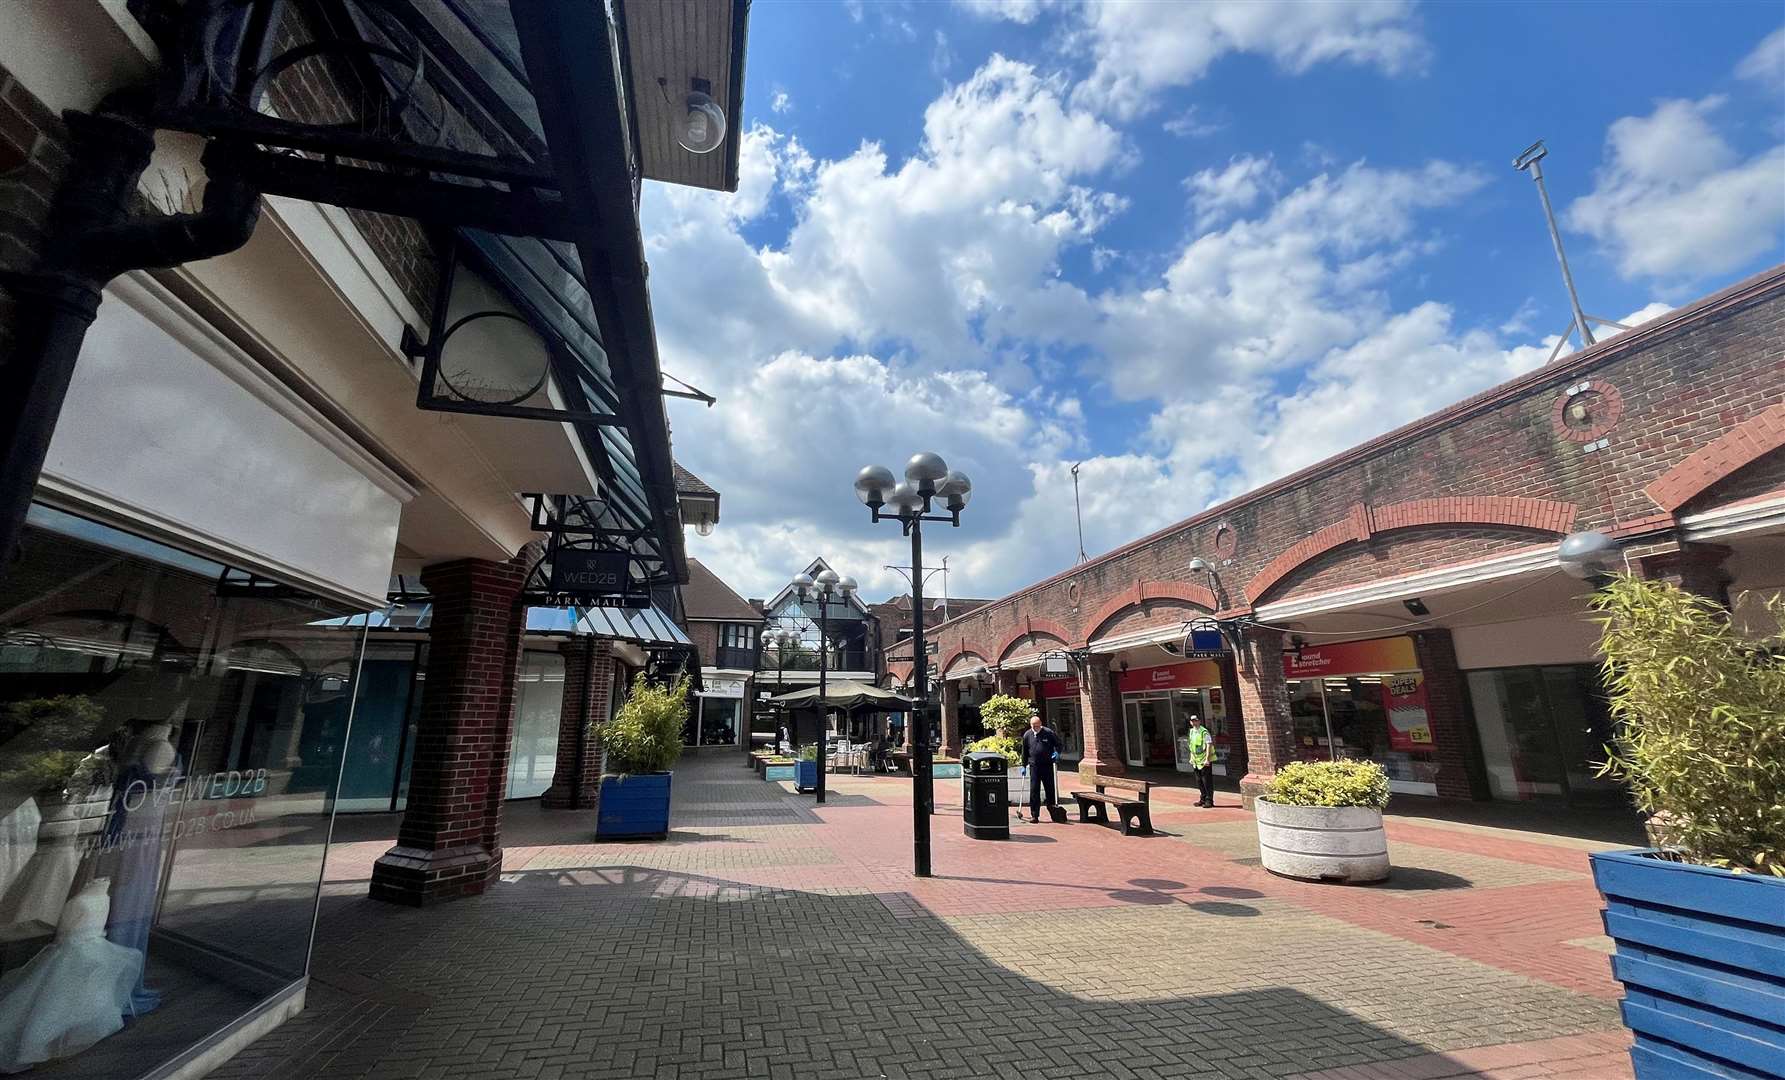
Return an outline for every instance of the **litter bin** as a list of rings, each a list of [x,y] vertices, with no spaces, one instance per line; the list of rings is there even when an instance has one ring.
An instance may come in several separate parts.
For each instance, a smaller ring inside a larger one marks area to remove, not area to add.
[[[1001,753],[973,752],[964,756],[962,777],[964,830],[967,837],[981,839],[1008,839],[1010,835],[1009,814],[1006,785],[1008,772],[1008,763]]]

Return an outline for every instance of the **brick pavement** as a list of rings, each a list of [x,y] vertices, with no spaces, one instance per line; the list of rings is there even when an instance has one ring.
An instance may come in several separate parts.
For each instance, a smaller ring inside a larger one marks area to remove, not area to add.
[[[1162,798],[1159,837],[1130,838],[1090,825],[1016,825],[1011,843],[970,842],[960,834],[958,782],[938,782],[933,879],[910,877],[909,781],[834,776],[825,807],[756,779],[733,753],[686,758],[678,767],[672,838],[660,844],[593,843],[591,813],[510,807],[504,874],[487,895],[421,911],[365,900],[379,821],[354,819],[331,853],[308,1010],[214,1074],[220,1077],[652,1077],[721,1080],[732,1077],[1300,1077],[1309,1080],[1482,1076],[1629,1077],[1585,853],[1604,844],[1498,828],[1391,816],[1395,877],[1384,887],[1355,888],[1285,881],[1261,870],[1238,799],[1201,813]]]

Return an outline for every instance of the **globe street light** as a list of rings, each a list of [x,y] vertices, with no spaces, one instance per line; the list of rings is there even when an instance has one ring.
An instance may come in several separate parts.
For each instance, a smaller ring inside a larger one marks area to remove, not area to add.
[[[913,597],[913,678],[915,699],[912,722],[907,725],[913,781],[913,832],[915,876],[931,877],[929,816],[933,808],[933,785],[928,716],[929,701],[927,656],[924,635],[923,573],[921,524],[925,521],[944,522],[959,528],[960,514],[971,499],[972,483],[965,473],[949,469],[944,460],[932,451],[914,454],[906,464],[904,481],[900,481],[884,466],[869,466],[860,471],[854,485],[858,498],[870,509],[873,522],[896,521],[910,538]],[[945,515],[931,513],[937,502],[948,511]]]
[[[847,601],[855,595],[857,584],[853,577],[841,577],[827,567],[814,577],[803,573],[794,576],[792,587],[801,605],[815,600],[819,608],[819,668],[818,699],[820,721],[815,764],[815,802],[824,803],[826,794],[825,771],[828,736],[827,670],[828,666],[828,606],[835,597]]]

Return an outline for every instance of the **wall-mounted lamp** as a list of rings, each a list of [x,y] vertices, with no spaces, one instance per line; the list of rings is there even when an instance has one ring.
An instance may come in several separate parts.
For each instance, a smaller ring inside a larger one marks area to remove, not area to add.
[[[708,79],[694,78],[691,82],[691,89],[686,98],[686,112],[677,134],[677,143],[693,154],[706,154],[718,148],[723,142],[726,131],[726,120],[724,112],[711,96],[711,83]]]
[[[1557,560],[1564,572],[1580,580],[1595,581],[1610,571],[1617,563],[1621,555],[1618,543],[1603,532],[1595,530],[1572,533],[1564,538],[1557,549]]]

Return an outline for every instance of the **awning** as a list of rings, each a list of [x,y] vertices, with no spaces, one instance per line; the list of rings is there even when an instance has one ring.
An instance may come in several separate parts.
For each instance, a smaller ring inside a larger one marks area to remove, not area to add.
[[[587,635],[635,642],[648,646],[673,645],[693,647],[693,643],[662,609],[654,605],[643,609],[601,608],[564,608],[530,607],[527,612],[527,632],[532,633]]]
[[[1178,622],[1166,626],[1151,628],[1095,639],[1089,643],[1089,651],[1094,654],[1114,653],[1125,649],[1151,645],[1181,644],[1189,633],[1189,622]]]
[[[595,636],[638,643],[647,647],[670,646],[693,647],[693,643],[667,613],[655,605],[644,609],[595,609],[528,607],[526,633],[559,634],[567,636]],[[398,603],[379,611],[319,621],[311,625],[426,632],[431,627],[431,602]]]
[[[851,711],[861,708],[898,712],[908,710],[912,704],[911,700],[887,690],[869,685],[846,680],[833,680],[827,684],[822,702],[826,705]],[[813,686],[771,698],[772,702],[790,705],[813,705],[819,702],[818,688]]]

